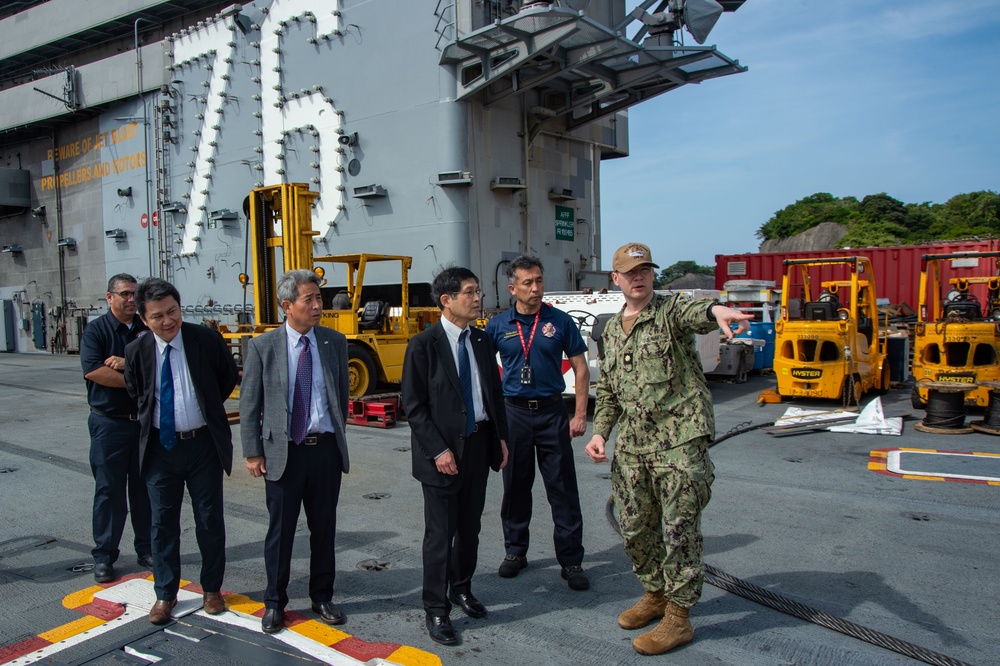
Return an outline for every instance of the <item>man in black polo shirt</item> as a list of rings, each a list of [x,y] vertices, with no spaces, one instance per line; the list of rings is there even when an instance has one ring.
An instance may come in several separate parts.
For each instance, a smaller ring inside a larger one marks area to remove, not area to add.
[[[127,274],[118,274],[109,279],[107,295],[109,312],[86,325],[81,341],[80,354],[91,411],[88,421],[91,438],[90,461],[95,481],[95,492],[93,509],[94,577],[100,584],[117,578],[113,566],[119,555],[119,544],[123,533],[126,517],[130,512],[138,564],[148,569],[152,566],[150,539],[151,521],[149,496],[138,466],[140,428],[136,404],[124,387],[124,358],[126,345],[148,330],[136,314],[135,293],[137,286],[135,278]]]
[[[542,263],[536,257],[520,256],[510,263],[507,270],[510,292],[516,301],[514,307],[490,319],[486,332],[498,350],[503,366],[503,387],[508,425],[509,463],[503,471],[504,493],[501,509],[506,555],[498,570],[499,577],[513,578],[526,566],[536,458],[552,513],[554,546],[562,577],[573,591],[589,589],[589,581],[581,566],[584,554],[582,519],[571,438],[583,435],[586,427],[590,372],[585,356],[587,348],[577,325],[569,315],[542,302],[544,292]],[[569,417],[562,396],[565,385],[562,362],[564,352],[574,372],[576,401],[573,417]]]

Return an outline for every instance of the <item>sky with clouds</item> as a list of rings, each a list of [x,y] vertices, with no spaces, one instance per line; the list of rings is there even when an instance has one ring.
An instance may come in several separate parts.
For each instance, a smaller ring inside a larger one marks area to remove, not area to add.
[[[750,69],[746,72],[683,87],[633,107],[629,112],[630,157],[602,162],[601,199],[603,268],[609,268],[614,249],[628,241],[646,242],[661,268],[686,259],[714,267],[715,255],[757,252],[759,241],[754,234],[776,211],[816,191],[860,198],[883,191],[905,203],[944,202],[956,194],[981,190],[1000,191],[1000,3],[996,0],[749,0],[737,12],[723,14],[706,41]]]

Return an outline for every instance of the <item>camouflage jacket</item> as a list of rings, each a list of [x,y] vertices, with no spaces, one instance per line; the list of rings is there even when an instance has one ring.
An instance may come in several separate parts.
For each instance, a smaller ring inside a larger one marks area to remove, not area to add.
[[[694,300],[680,295],[665,296],[657,294],[639,315],[629,335],[625,335],[621,327],[622,309],[609,321],[602,336],[605,355],[601,363],[593,427],[593,432],[608,439],[615,424],[619,425],[615,447],[638,455],[674,447],[701,436],[714,437],[715,429],[711,397],[694,342],[694,335],[719,329],[717,323],[706,316],[711,299]]]

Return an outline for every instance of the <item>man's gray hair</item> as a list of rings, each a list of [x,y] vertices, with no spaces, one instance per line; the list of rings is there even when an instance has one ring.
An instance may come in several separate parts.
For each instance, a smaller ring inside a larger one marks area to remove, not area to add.
[[[530,270],[537,267],[544,274],[544,269],[541,261],[536,257],[528,255],[520,255],[511,261],[507,266],[506,273],[510,284],[515,284],[517,279],[517,270]]]
[[[294,302],[298,295],[299,286],[309,283],[316,284],[318,288],[322,285],[322,280],[315,272],[305,269],[294,270],[288,271],[281,276],[277,284],[277,294],[278,302],[282,304],[285,300]]]

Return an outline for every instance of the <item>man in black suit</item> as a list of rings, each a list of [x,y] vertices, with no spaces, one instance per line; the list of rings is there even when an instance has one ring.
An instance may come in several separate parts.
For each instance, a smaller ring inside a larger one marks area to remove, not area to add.
[[[138,313],[153,335],[143,335],[126,347],[125,382],[129,394],[137,401],[140,426],[139,464],[149,491],[152,514],[152,555],[156,601],[148,616],[153,625],[169,623],[180,583],[180,523],[184,489],[187,485],[196,524],[196,536],[202,558],[200,581],[204,596],[204,610],[213,615],[227,610],[221,592],[225,566],[225,529],[223,511],[223,473],[232,473],[232,437],[224,404],[238,381],[238,369],[221,335],[203,326],[182,322],[181,303],[176,287],[164,280],[152,277],[140,284],[135,296]]]
[[[277,282],[277,297],[286,316],[286,324],[249,341],[240,391],[241,437],[247,469],[254,478],[264,477],[269,521],[264,554],[267,583],[262,629],[268,634],[282,630],[293,547],[300,506],[304,506],[310,533],[310,565],[309,592],[313,610],[328,624],[339,625],[345,621],[344,614],[332,602],[335,573],[336,514],[342,475],[350,471],[345,428],[349,405],[348,353],[345,335],[319,325],[323,307],[319,276],[308,270],[287,271]]]
[[[432,283],[432,296],[442,310],[442,319],[431,328],[413,338],[407,346],[402,377],[402,400],[411,430],[413,476],[422,483],[425,505],[425,531],[423,541],[423,598],[428,632],[433,641],[452,646],[458,642],[449,615],[452,603],[458,604],[470,618],[485,617],[486,609],[471,592],[471,580],[476,568],[481,518],[484,509],[489,467],[498,472],[507,464],[507,424],[495,348],[483,332],[468,325],[480,316],[482,295],[477,277],[468,269],[456,267],[443,270]]]

